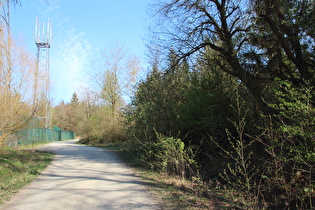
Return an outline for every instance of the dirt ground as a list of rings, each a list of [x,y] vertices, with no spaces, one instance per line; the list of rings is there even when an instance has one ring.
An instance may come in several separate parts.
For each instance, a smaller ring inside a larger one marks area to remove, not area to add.
[[[49,143],[39,149],[52,151],[56,154],[53,161],[36,180],[24,188],[9,201],[0,206],[0,209],[12,210],[25,209],[39,210],[54,209],[122,209],[162,209],[158,201],[154,199],[151,195],[145,188],[146,182],[138,178],[131,169],[125,166],[113,152],[99,148],[76,144],[76,140],[69,140]]]

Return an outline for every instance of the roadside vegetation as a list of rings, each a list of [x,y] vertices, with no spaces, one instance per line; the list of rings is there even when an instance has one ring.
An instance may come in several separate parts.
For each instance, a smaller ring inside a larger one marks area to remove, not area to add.
[[[52,160],[53,154],[49,152],[32,150],[18,150],[6,147],[0,149],[0,204],[9,199],[13,195],[18,192],[21,188],[29,183],[37,177],[47,166]]]
[[[152,194],[155,197],[160,201],[164,209],[227,209],[233,207],[237,207],[238,203],[236,197],[230,198],[224,191],[214,187],[211,191],[205,184],[196,179],[192,181],[181,178],[177,176],[170,176],[165,173],[159,173],[152,170],[141,162],[130,152],[128,143],[124,142],[124,143],[107,144],[100,147],[113,151],[118,154],[121,159],[130,167],[134,169],[135,175],[142,179],[146,187]],[[87,143],[83,139],[78,142],[95,146],[100,144]]]
[[[89,84],[73,95],[70,103],[61,103],[53,108],[52,124],[66,130],[75,131],[82,139],[82,143],[100,146],[117,143],[141,166],[157,174],[146,178],[160,180],[162,188],[174,189],[173,194],[185,207],[187,202],[198,203],[205,198],[207,203],[198,206],[216,205],[218,199],[224,207],[247,209],[314,209],[315,203],[315,61],[315,0],[308,0],[152,0],[149,13],[154,15],[147,40],[148,72],[139,79],[138,74],[141,68],[138,58],[118,43],[100,52],[99,60],[91,59],[92,70],[85,77]],[[28,182],[26,175],[32,177],[41,170],[34,166],[50,160],[46,153],[12,150],[4,147],[14,132],[22,128],[34,118],[44,113],[49,103],[41,93],[46,91],[41,72],[34,71],[34,58],[21,46],[12,39],[10,30],[9,13],[4,12],[0,38],[0,126],[1,168],[1,192],[5,195],[15,192],[15,187],[7,184],[12,183]],[[191,191],[197,198],[186,197],[186,193]]]
[[[315,83],[315,2],[311,0],[233,0],[185,1],[158,1],[150,7],[157,20],[148,41],[148,53],[151,60],[147,75],[134,86],[132,100],[127,104],[123,104],[123,89],[118,68],[123,69],[120,61],[104,66],[99,90],[73,96],[71,103],[57,106],[58,110],[65,110],[69,118],[55,117],[56,122],[66,126],[68,122],[80,122],[79,126],[71,123],[72,127],[83,138],[82,143],[101,145],[118,142],[139,164],[152,171],[178,179],[178,183],[190,182],[193,193],[212,198],[208,202],[215,202],[217,193],[222,193],[229,205],[243,209],[313,209],[315,205],[315,97],[314,93]],[[86,114],[75,120],[77,112]],[[118,56],[109,56],[114,61]],[[116,55],[123,51],[114,50]]]
[[[13,0],[11,1],[1,1],[0,6],[1,10],[0,14],[1,18],[0,25],[0,102],[0,147],[5,146],[12,141],[12,134],[18,131],[30,123],[34,117],[43,116],[46,110],[48,101],[47,100],[42,93],[46,92],[45,76],[45,72],[36,68],[36,58],[27,49],[21,40],[16,39],[10,28],[10,5],[15,6],[21,4],[20,0]]]

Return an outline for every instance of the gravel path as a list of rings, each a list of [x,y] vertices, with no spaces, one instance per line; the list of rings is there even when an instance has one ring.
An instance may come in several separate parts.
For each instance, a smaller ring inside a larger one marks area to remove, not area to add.
[[[53,142],[46,145],[40,149],[54,151],[56,155],[54,160],[38,178],[29,185],[25,187],[9,201],[0,207],[0,209],[11,210],[20,210],[77,209],[156,209],[160,209],[157,201],[152,198],[150,194],[144,187],[145,183],[135,176],[132,170],[125,166],[113,152],[104,149],[75,144],[76,140]]]

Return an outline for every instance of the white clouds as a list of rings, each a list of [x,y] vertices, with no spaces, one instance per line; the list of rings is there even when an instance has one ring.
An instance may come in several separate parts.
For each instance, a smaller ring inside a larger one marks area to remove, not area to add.
[[[63,3],[59,0],[55,0],[50,2],[49,2],[45,9],[42,10],[42,15],[50,17],[53,26],[52,29],[52,34],[51,57],[50,61],[51,70],[52,92],[52,96],[57,98],[57,102],[61,98],[67,101],[71,99],[71,95],[76,91],[80,85],[81,78],[84,73],[84,68],[87,64],[89,55],[91,50],[91,46],[89,42],[86,38],[86,33],[83,31],[79,31],[71,22],[71,18],[68,14],[64,14],[60,4]]]
[[[52,15],[52,13],[56,12],[56,10],[60,8],[60,1],[62,0],[40,0],[38,4],[38,1],[32,2],[39,6],[38,10],[40,11],[40,15],[44,17],[48,17]]]
[[[140,35],[142,32],[142,25],[139,21],[143,14],[143,5],[146,0],[127,2],[125,0],[113,1],[96,1],[92,2],[81,0],[74,1],[64,0],[30,0],[22,2],[22,6],[16,8],[16,12],[12,16],[12,28],[25,36],[28,47],[36,56],[37,50],[34,41],[34,33],[36,16],[38,16],[40,22],[46,22],[49,16],[52,23],[52,41],[50,53],[50,59],[52,90],[51,96],[58,102],[63,99],[67,101],[71,99],[71,95],[77,88],[82,78],[88,71],[91,68],[90,59],[97,60],[99,56],[99,50],[105,47],[114,40],[125,43],[127,48],[138,55],[142,56],[144,48]]]
[[[84,70],[88,62],[91,49],[90,43],[88,41],[85,37],[85,32],[77,32],[75,28],[71,28],[65,32],[63,38],[55,41],[55,46],[54,55],[52,55],[52,60],[55,64],[52,69],[56,73],[55,78],[56,91],[59,92],[61,91],[63,94],[62,98],[67,98],[70,100],[72,93],[77,90],[80,85],[82,79],[82,75],[84,75]]]

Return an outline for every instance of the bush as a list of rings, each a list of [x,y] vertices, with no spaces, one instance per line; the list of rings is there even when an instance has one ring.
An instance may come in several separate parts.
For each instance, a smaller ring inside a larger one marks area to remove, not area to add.
[[[196,164],[192,157],[192,150],[185,147],[184,143],[180,138],[167,137],[157,134],[157,139],[156,141],[141,143],[137,144],[135,152],[142,163],[156,171],[168,174],[169,175],[178,176],[182,178],[190,176],[194,173]]]
[[[315,196],[314,192],[315,186],[314,170],[315,162],[315,107],[311,104],[313,88],[306,86],[299,88],[294,88],[289,82],[283,81],[279,82],[280,89],[274,90],[278,100],[269,105],[278,111],[276,115],[265,116],[267,124],[264,134],[259,140],[267,153],[264,166],[265,169],[262,175],[263,179],[261,191],[264,195],[264,199],[274,207],[280,208],[301,209],[313,209],[315,205]]]

